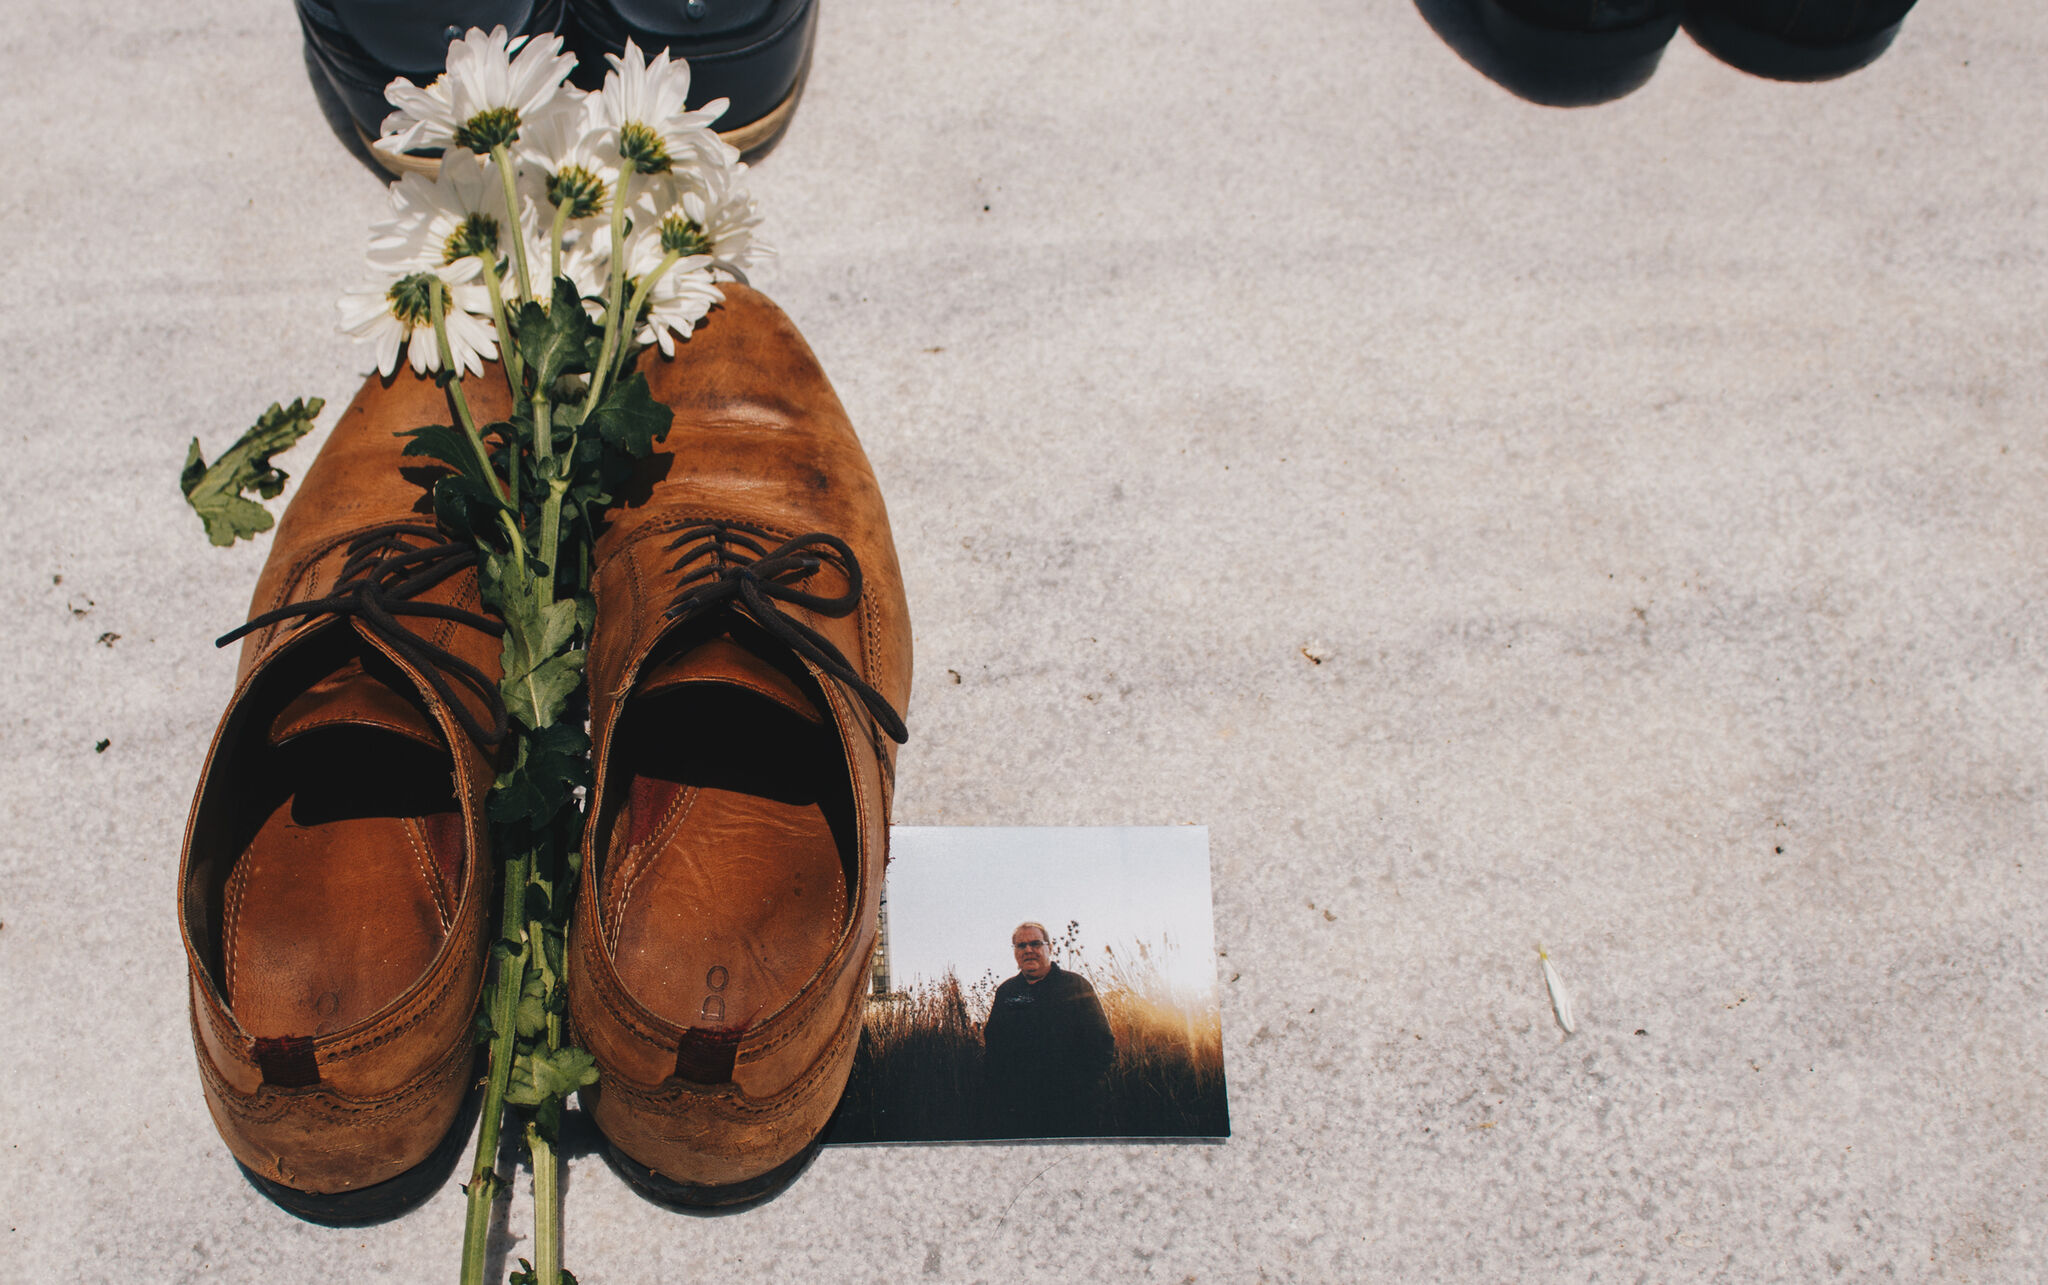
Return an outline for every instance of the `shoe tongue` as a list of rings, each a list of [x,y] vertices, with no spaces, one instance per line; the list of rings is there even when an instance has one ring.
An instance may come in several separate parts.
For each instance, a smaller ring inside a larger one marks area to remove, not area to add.
[[[650,666],[641,675],[636,686],[636,695],[649,696],[670,693],[690,684],[711,683],[740,687],[763,697],[813,723],[822,725],[826,718],[800,686],[778,668],[722,635]]]
[[[314,684],[287,705],[272,724],[269,737],[275,747],[312,731],[335,727],[365,727],[384,730],[438,749],[445,744],[440,731],[416,704],[365,670],[360,660],[353,659]]]

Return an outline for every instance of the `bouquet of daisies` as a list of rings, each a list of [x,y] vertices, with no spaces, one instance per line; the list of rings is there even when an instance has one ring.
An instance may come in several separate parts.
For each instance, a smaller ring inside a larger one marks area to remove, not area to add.
[[[491,1059],[468,1198],[462,1280],[481,1284],[492,1204],[504,1185],[494,1166],[506,1107],[516,1108],[535,1178],[534,1260],[515,1282],[562,1282],[558,1135],[565,1097],[597,1078],[592,1058],[564,1041],[566,941],[582,822],[576,795],[589,782],[581,705],[583,641],[595,613],[587,582],[597,527],[612,496],[668,429],[671,412],[653,400],[633,360],[649,344],[670,355],[721,297],[719,283],[765,255],[739,155],[710,129],[725,102],[687,109],[688,65],[627,45],[598,92],[585,94],[564,82],[574,63],[553,35],[511,43],[502,27],[449,45],[445,74],[424,88],[395,80],[378,149],[410,169],[438,149],[436,174],[408,172],[391,188],[392,216],[372,228],[369,283],[341,300],[343,330],[370,346],[386,378],[404,361],[443,384],[454,423],[415,427],[404,452],[438,468],[432,495],[437,522],[450,539],[475,545],[482,596],[504,623],[502,696],[515,732],[488,806],[505,891],[492,973],[477,1026]],[[255,535],[272,521],[243,491],[274,498],[285,479],[268,458],[308,431],[321,403],[303,399],[272,411],[210,467],[193,444],[180,482],[217,544]],[[504,420],[477,423],[464,379],[503,377],[512,411]]]
[[[424,89],[400,78],[386,92],[394,108],[375,147],[393,160],[440,148],[439,176],[406,173],[391,189],[394,217],[374,225],[368,260],[373,280],[341,300],[342,329],[374,349],[380,373],[390,376],[402,356],[423,375],[446,367],[474,374],[496,356],[522,301],[550,307],[557,281],[566,279],[591,320],[669,354],[719,298],[718,273],[744,280],[744,268],[769,253],[754,234],[760,218],[745,183],[746,167],[711,128],[726,101],[687,110],[688,66],[661,51],[650,63],[632,43],[612,63],[601,91],[585,94],[564,82],[575,62],[556,35],[510,43],[502,26],[489,34],[474,30],[449,46],[445,74]],[[437,284],[444,299],[445,358],[430,305]]]

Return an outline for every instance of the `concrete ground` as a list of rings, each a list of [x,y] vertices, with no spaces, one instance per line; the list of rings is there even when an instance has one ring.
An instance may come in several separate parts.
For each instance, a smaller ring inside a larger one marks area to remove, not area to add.
[[[1208,824],[1236,1137],[1223,1146],[937,1147],[828,1151],[784,1197],[739,1217],[682,1218],[640,1200],[587,1151],[570,1163],[567,1260],[583,1281],[1975,1280],[2048,1278],[2048,853],[2048,440],[2048,165],[2048,32],[2027,4],[1923,3],[1873,66],[1825,84],[1778,84],[1723,65],[1682,33],[1639,88],[1513,86],[1459,0],[1145,4],[827,0],[816,67],[791,133],[757,173],[781,265],[765,278],[835,378],[887,492],[917,627],[917,679],[896,815],[904,824]],[[329,129],[285,0],[10,6],[0,97],[11,126],[0,211],[4,477],[0,970],[15,1018],[0,1105],[0,1276],[34,1281],[450,1280],[463,1208],[454,1185],[401,1221],[335,1232],[281,1214],[236,1175],[204,1109],[188,1039],[172,891],[187,804],[235,663],[210,640],[241,619],[267,545],[210,548],[174,485],[190,437],[217,451],[278,396],[350,398],[366,359],[334,330],[333,298],[353,281],[383,185]],[[1538,941],[1577,994],[1577,1035],[1552,1022]]]

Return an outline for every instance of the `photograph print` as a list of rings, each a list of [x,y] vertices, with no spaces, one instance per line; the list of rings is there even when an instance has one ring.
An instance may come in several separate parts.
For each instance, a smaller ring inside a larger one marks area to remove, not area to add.
[[[882,923],[855,1067],[826,1141],[840,1144],[1098,1138],[1223,1139],[1229,1135],[1205,826],[1073,828],[900,827],[893,830]]]

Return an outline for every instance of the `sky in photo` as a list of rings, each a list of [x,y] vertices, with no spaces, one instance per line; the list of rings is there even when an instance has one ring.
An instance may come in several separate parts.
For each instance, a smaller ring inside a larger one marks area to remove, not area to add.
[[[1009,936],[1020,920],[1040,920],[1057,940],[1074,919],[1089,962],[1101,962],[1104,945],[1122,954],[1142,943],[1155,952],[1170,938],[1175,948],[1163,961],[1169,982],[1186,993],[1212,992],[1216,983],[1206,826],[1069,828],[897,827],[886,884],[894,986],[942,977],[949,965],[966,985],[992,970],[1000,980],[1016,974]]]

